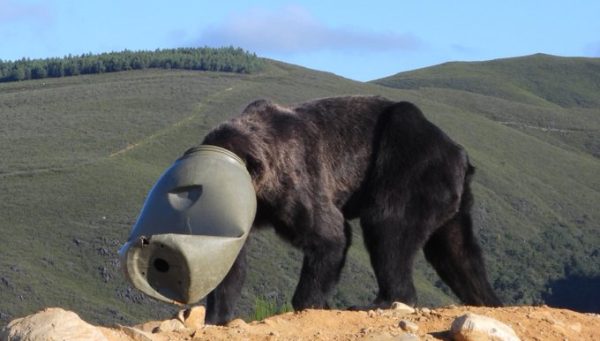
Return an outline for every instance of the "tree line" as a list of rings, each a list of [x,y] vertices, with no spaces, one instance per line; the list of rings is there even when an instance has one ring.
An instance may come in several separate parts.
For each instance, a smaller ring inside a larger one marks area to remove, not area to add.
[[[259,71],[262,65],[261,59],[254,54],[239,48],[230,47],[216,48],[206,48],[197,48],[158,49],[154,51],[130,51],[114,52],[98,54],[85,54],[78,56],[67,56],[62,58],[30,59],[25,58],[15,61],[0,61],[0,82],[16,81],[54,77],[63,77],[87,74],[93,74],[152,68],[197,70],[242,73],[251,73]]]

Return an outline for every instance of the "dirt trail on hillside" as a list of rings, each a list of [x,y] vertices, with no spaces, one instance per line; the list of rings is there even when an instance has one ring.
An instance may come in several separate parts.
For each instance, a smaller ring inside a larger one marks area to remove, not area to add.
[[[363,311],[357,312],[333,310],[308,310],[297,313],[288,313],[249,323],[239,320],[233,320],[227,327],[207,326],[196,328],[183,328],[168,331],[169,327],[160,321],[151,322],[137,326],[135,330],[128,327],[101,328],[102,332],[111,340],[172,340],[176,341],[191,340],[416,340],[451,340],[450,327],[455,318],[469,312],[493,318],[511,327],[522,340],[550,341],[555,340],[600,340],[600,315],[578,313],[568,310],[545,307],[517,307],[491,308],[456,306],[435,309],[418,309],[412,313],[390,310]],[[399,326],[401,320],[412,321],[419,329],[413,333],[419,338],[407,335]]]

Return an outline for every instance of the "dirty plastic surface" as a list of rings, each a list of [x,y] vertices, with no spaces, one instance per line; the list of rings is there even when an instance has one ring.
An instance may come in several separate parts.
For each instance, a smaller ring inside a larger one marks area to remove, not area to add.
[[[150,192],[128,240],[119,252],[122,266],[128,279],[138,289],[150,296],[166,302],[190,304],[202,299],[220,283],[231,267],[246,240],[256,212],[256,197],[250,177],[241,159],[231,152],[220,147],[203,145],[189,151],[164,172]]]

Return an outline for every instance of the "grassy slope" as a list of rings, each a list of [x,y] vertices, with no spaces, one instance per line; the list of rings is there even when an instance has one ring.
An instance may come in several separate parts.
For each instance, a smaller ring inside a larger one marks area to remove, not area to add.
[[[523,130],[527,133],[562,147],[568,146],[588,152],[596,156],[600,156],[600,142],[597,136],[600,125],[598,114],[600,107],[600,58],[567,58],[538,54],[533,56],[478,62],[452,62],[433,67],[402,73],[375,81],[375,83],[400,89],[418,89],[441,102],[466,110],[482,114],[505,125]]]
[[[500,123],[488,114],[470,106],[475,102],[486,108],[485,101],[503,101],[504,106],[525,105],[541,110],[539,117],[546,115],[546,104],[514,103],[507,99],[460,92],[464,100],[456,100],[455,90],[439,89],[402,90],[350,81],[333,75],[274,62],[260,75],[248,75],[158,70],[1,84],[0,89],[0,158],[0,232],[3,250],[0,259],[0,322],[48,306],[61,306],[79,311],[87,321],[104,322],[135,322],[164,316],[175,308],[145,298],[126,284],[118,268],[116,252],[126,237],[147,191],[164,169],[186,148],[198,142],[213,125],[237,113],[250,101],[257,98],[269,98],[282,103],[293,103],[311,98],[345,94],[380,94],[391,98],[411,100],[423,107],[427,115],[467,148],[479,171],[475,188],[477,198],[476,217],[483,246],[487,253],[492,277],[504,299],[510,302],[538,302],[548,279],[561,278],[565,264],[576,262],[588,273],[598,273],[588,256],[600,245],[597,230],[599,194],[598,160],[570,140],[537,136],[522,128]],[[240,305],[244,314],[248,314],[256,294],[286,300],[290,298],[298,276],[301,257],[266,230],[253,236],[250,259],[252,270]],[[360,233],[356,233],[353,247],[335,299],[339,305],[363,304],[373,298],[375,287],[368,260],[361,245]],[[451,299],[432,284],[435,277],[421,259],[416,279],[422,303],[447,304]],[[598,123],[595,108],[587,108],[581,112],[590,117],[589,128]]]

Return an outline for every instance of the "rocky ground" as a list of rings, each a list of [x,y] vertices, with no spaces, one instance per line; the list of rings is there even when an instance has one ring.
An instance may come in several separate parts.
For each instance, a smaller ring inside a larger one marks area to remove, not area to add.
[[[56,339],[75,340],[151,340],[155,341],[170,340],[176,341],[191,340],[423,340],[545,340],[600,340],[600,315],[579,313],[568,310],[551,308],[546,306],[536,307],[525,306],[521,307],[490,308],[455,306],[433,309],[422,308],[414,310],[398,304],[394,309],[370,311],[309,310],[296,313],[288,313],[249,323],[239,320],[234,320],[224,327],[203,325],[204,311],[203,306],[182,312],[171,320],[155,321],[136,326],[94,327],[80,320],[76,314],[57,308],[49,308],[37,314],[13,321],[0,332],[1,340],[36,340],[36,333],[47,337],[53,333],[64,333]],[[450,331],[458,317],[471,313],[494,319],[500,324],[488,328],[491,333],[487,336],[475,333],[463,337]],[[510,328],[504,335],[503,324]]]

